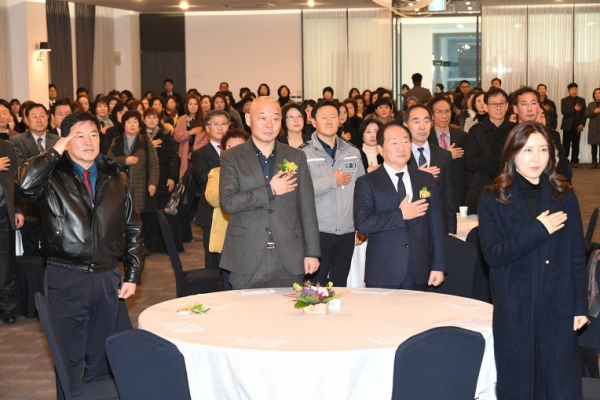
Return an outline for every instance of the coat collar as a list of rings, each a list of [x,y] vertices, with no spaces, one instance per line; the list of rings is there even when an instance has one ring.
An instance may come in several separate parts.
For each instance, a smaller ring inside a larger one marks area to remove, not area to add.
[[[530,214],[527,204],[518,184],[513,179],[513,186],[511,187],[509,200],[512,208],[519,217],[523,226],[527,225],[534,219]],[[552,214],[553,193],[554,191],[546,174],[542,174],[540,178],[540,192],[537,210],[537,215],[541,214],[544,211],[549,210]]]

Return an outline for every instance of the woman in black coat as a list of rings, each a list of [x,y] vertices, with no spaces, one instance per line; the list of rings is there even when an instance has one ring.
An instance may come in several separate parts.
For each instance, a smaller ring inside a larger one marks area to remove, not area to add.
[[[494,347],[497,372],[497,399],[581,399],[582,395],[576,349],[576,331],[588,322],[586,269],[582,223],[577,199],[570,185],[556,171],[555,147],[546,128],[537,122],[526,122],[515,127],[509,136],[502,157],[502,173],[484,192],[479,202],[479,216],[481,248],[490,267],[490,280],[494,305],[493,318]]]

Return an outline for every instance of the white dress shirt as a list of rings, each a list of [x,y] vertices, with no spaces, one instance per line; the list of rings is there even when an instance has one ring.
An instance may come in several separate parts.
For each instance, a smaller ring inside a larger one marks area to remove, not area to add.
[[[213,147],[216,151],[220,158],[221,152],[221,147],[220,149],[221,144],[212,140],[210,140],[210,142]]]
[[[413,197],[413,193],[412,188],[411,181],[407,166],[406,166],[400,171],[395,170],[395,169],[388,165],[384,161],[383,166],[391,179],[394,186],[397,191],[399,177],[396,174],[400,172],[404,172],[402,179],[405,189],[406,193],[409,197],[409,202],[411,202]]]
[[[411,146],[412,146],[412,151],[414,159],[417,163],[418,166],[418,161],[420,156],[420,152],[417,149],[421,147],[424,149],[423,152],[424,156],[426,160],[426,167],[429,167],[431,164],[431,153],[429,143],[427,140],[423,145],[417,145],[413,142]]]

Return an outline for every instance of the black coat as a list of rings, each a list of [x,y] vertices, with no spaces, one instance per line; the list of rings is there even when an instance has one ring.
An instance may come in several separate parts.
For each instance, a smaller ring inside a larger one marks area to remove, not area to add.
[[[198,185],[198,190],[201,194],[199,199],[196,217],[196,224],[199,226],[212,227],[213,208],[207,203],[205,196],[206,185],[208,180],[208,173],[214,168],[220,166],[220,157],[210,141],[207,144],[191,153],[191,158],[194,177],[196,178]]]
[[[576,336],[573,330],[574,317],[587,315],[587,285],[582,222],[577,199],[572,191],[560,200],[554,199],[556,192],[549,183],[547,176],[542,174],[539,199],[536,216],[549,209],[550,213],[563,211],[569,215],[564,227],[550,235],[542,223],[532,217],[520,188],[516,184],[511,188],[510,204],[501,204],[490,191],[484,192],[479,202],[479,231],[482,250],[490,269],[491,288],[494,306],[493,317],[494,348],[497,371],[497,394],[499,399],[538,399],[541,385],[534,377],[539,374],[545,382],[547,393],[553,399],[581,399],[581,386],[576,350]]]
[[[456,159],[452,159],[451,164],[452,164],[454,181],[454,189],[456,197],[456,205],[457,207],[465,205],[465,200],[468,188],[468,181],[469,181],[465,164],[465,159],[464,156]],[[456,148],[465,148],[466,132],[449,126],[450,142],[448,146],[454,143]],[[432,127],[428,141],[431,144],[439,146],[439,144],[435,129]]]
[[[155,147],[158,156],[159,164],[159,177],[157,189],[155,196],[157,204],[157,209],[160,210],[164,208],[170,199],[172,192],[169,192],[167,185],[167,180],[170,179],[177,183],[179,179],[179,169],[180,161],[178,151],[179,145],[176,143],[171,135],[163,133],[161,129],[154,137],[149,137],[153,140],[161,139],[162,143],[159,147]]]
[[[574,130],[580,125],[585,126],[585,118],[584,116],[586,108],[585,99],[578,96],[575,99],[575,103],[581,105],[581,110],[577,112],[574,108],[574,103],[571,97],[567,96],[561,100],[561,112],[563,115],[563,119],[561,124],[561,128],[563,131]]]

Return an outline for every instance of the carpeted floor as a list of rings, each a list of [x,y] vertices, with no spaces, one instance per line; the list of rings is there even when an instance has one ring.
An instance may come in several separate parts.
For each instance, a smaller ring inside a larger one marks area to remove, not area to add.
[[[24,399],[31,400],[55,398],[55,382],[53,364],[38,320],[19,317],[17,323],[12,325],[0,324],[0,399]],[[127,303],[134,326],[136,326],[139,314],[149,306],[175,297],[175,280],[167,254],[153,254],[147,260],[145,270],[142,277],[143,281],[135,296]],[[574,171],[573,183],[579,198],[585,232],[593,208],[600,207],[600,170],[590,170],[588,165],[582,165]],[[200,228],[194,227],[194,242],[185,244],[186,251],[180,254],[185,269],[201,268],[204,263],[204,254],[201,243],[202,239]],[[595,229],[594,241],[600,242],[600,222]]]

